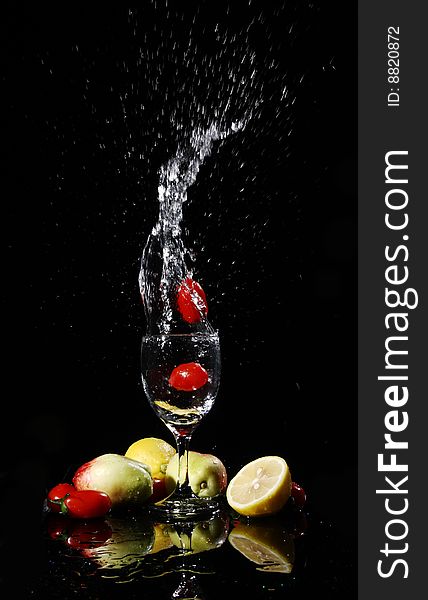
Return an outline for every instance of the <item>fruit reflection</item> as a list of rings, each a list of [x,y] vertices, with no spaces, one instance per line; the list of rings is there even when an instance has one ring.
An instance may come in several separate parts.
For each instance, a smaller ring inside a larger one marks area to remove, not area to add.
[[[230,533],[228,538],[231,545],[249,560],[258,565],[257,569],[263,571],[283,573],[291,573],[295,560],[295,554],[294,539],[292,535],[288,533],[283,524],[279,520],[273,519],[267,519],[261,522],[245,524],[239,522]]]
[[[112,532],[110,537],[104,545],[86,549],[81,552],[83,556],[92,560],[101,568],[108,569],[116,569],[125,567],[129,567],[139,562],[141,558],[150,553],[154,546],[156,539],[156,532],[152,523],[148,518],[133,518],[127,519],[109,518],[106,520]]]
[[[224,515],[218,515],[208,520],[186,523],[178,523],[169,525],[169,535],[172,542],[176,547],[183,551],[194,554],[215,549],[221,546],[227,538],[228,533],[229,521],[228,517]]]
[[[85,521],[74,520],[57,514],[51,514],[47,520],[47,531],[50,538],[62,542],[79,551],[82,557],[89,559],[100,569],[125,569],[144,566],[144,570],[150,576],[151,564],[147,560],[143,563],[142,559],[160,553],[161,562],[157,561],[155,571],[158,572],[160,565],[168,563],[167,571],[176,570],[173,559],[179,559],[184,556],[196,554],[215,549],[222,545],[227,538],[229,525],[229,516],[221,514],[202,521],[190,522],[154,523],[150,517],[146,515],[137,517],[96,519]]]
[[[47,532],[51,539],[62,543],[77,552],[83,558],[89,560],[101,577],[112,578],[119,582],[131,581],[137,578],[155,578],[163,576],[179,576],[173,598],[203,598],[199,583],[199,575],[215,574],[209,551],[221,547],[227,539],[235,550],[252,563],[258,571],[287,574],[292,572],[295,564],[295,550],[294,541],[300,530],[294,518],[301,513],[293,510],[293,514],[276,517],[269,517],[251,520],[236,519],[231,529],[229,512],[223,512],[208,519],[191,522],[178,521],[162,523],[153,521],[149,514],[80,521],[52,513],[47,520]]]
[[[178,561],[175,570],[180,573],[179,583],[172,595],[172,599],[193,600],[204,600],[205,596],[200,585],[199,575],[207,572],[202,553],[219,548],[227,539],[229,528],[229,516],[223,512],[207,520],[192,522],[179,521],[169,525],[169,535],[174,544],[179,550],[177,557]]]
[[[161,551],[166,550],[170,548],[174,545],[169,534],[169,525],[158,523],[154,525],[154,532],[155,536],[153,545],[150,551],[150,554],[155,554]]]
[[[86,521],[72,519],[59,514],[50,514],[47,523],[47,532],[50,538],[54,540],[62,541],[68,546],[75,549],[88,549],[100,547],[105,545],[112,534],[112,530],[109,524],[103,519],[93,519]]]

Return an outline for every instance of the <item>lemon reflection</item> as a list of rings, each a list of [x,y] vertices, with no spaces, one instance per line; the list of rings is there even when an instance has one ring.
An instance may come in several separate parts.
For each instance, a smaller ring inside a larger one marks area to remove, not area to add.
[[[169,526],[165,524],[161,523],[155,523],[154,526],[154,531],[155,537],[153,545],[149,553],[151,554],[155,554],[162,551],[170,549],[174,545],[171,539],[169,532]]]
[[[275,519],[268,519],[263,522],[251,523],[248,524],[240,523],[233,528],[228,537],[230,543],[235,549],[252,562],[258,565],[257,569],[263,571],[283,573],[291,573],[295,560],[295,549],[293,536],[287,532],[283,525]]]

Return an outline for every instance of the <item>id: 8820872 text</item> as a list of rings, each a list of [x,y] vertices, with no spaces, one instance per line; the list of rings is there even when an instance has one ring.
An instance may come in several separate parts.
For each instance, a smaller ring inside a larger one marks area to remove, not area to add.
[[[389,26],[387,32],[387,73],[388,93],[387,97],[388,107],[399,107],[400,101],[399,89],[400,77],[400,39],[399,41],[400,28],[398,27]]]

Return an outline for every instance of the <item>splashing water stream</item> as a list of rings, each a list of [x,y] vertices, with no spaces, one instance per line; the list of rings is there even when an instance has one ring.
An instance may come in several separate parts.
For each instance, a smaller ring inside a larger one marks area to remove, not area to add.
[[[187,198],[187,190],[195,181],[202,163],[210,154],[214,142],[224,139],[230,135],[243,129],[249,118],[234,122],[229,126],[213,122],[207,129],[197,128],[193,130],[189,141],[178,148],[176,155],[165,163],[160,169],[158,190],[159,210],[158,220],[148,237],[142,256],[139,277],[139,286],[144,305],[148,333],[171,333],[185,330],[184,323],[176,318],[176,300],[178,286],[193,274],[190,264],[190,254],[184,243],[182,236],[181,223],[183,216],[183,204]],[[192,326],[192,330],[211,332],[215,331],[204,314],[200,321]],[[189,290],[196,307],[200,301],[199,295]]]

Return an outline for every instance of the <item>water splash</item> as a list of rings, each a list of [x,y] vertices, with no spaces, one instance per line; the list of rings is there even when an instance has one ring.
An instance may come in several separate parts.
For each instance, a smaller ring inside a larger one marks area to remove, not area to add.
[[[177,316],[176,303],[177,289],[186,278],[193,276],[190,254],[183,241],[181,226],[183,215],[183,204],[187,199],[187,190],[195,182],[202,163],[210,155],[214,142],[221,140],[243,129],[250,117],[232,123],[228,126],[213,122],[207,129],[195,128],[187,142],[179,147],[175,156],[166,162],[160,169],[158,190],[159,210],[158,220],[148,237],[142,256],[139,277],[139,286],[144,305],[148,333],[166,333],[186,331],[186,326]],[[192,330],[214,332],[213,328],[206,317],[201,314],[201,320],[192,326]],[[198,305],[198,296],[194,295],[194,301]]]

